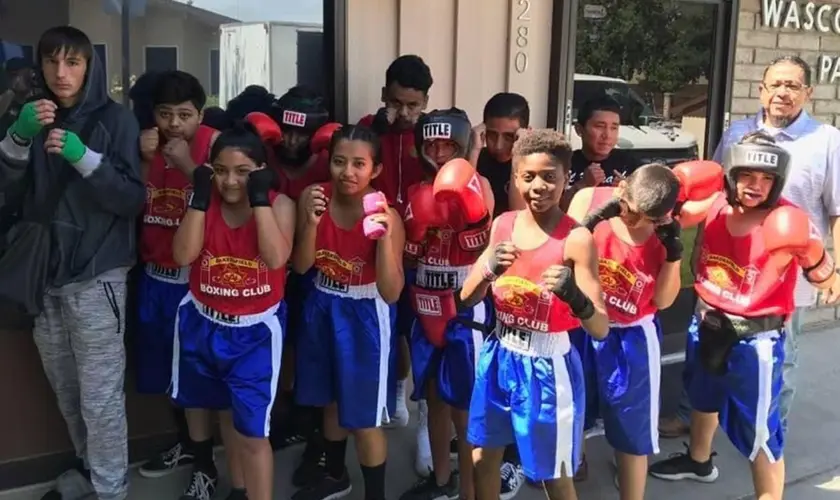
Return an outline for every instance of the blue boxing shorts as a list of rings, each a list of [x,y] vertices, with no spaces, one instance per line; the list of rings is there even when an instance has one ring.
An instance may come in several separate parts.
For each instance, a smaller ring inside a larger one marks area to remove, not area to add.
[[[471,444],[485,448],[500,448],[516,443],[525,475],[534,482],[574,476],[582,459],[583,424],[585,401],[584,376],[578,352],[571,345],[566,333],[541,333],[518,331],[497,327],[496,334],[487,339],[479,357],[475,386],[469,411],[468,439]]]
[[[289,268],[286,279],[286,286],[284,295],[287,309],[286,332],[285,330],[284,341],[288,346],[294,346],[301,331],[306,330],[306,324],[303,320],[303,307],[312,289],[312,282],[314,275],[314,270],[303,274],[299,274]]]
[[[283,339],[286,317],[286,305],[282,301],[264,312],[250,315],[232,316],[215,311],[197,301],[191,292],[182,301],[178,310],[177,327],[172,365],[173,370],[171,396],[179,407],[216,410],[231,410],[235,429],[245,437],[264,438],[269,435],[271,410],[276,396],[281,366]]]
[[[731,349],[727,363],[727,374],[720,376],[712,375],[702,365],[699,355],[699,338],[698,319],[695,315],[689,328],[687,343],[684,379],[691,404],[696,411],[710,413],[719,412],[720,425],[739,452],[753,462],[762,450],[772,464],[783,456],[784,436],[779,407],[779,397],[782,386],[782,369],[784,361],[784,329],[768,331],[740,339]]]
[[[585,382],[586,404],[584,415],[584,430],[587,431],[595,427],[597,419],[601,417],[599,410],[599,399],[596,370],[595,350],[592,344],[592,338],[582,327],[578,327],[569,331],[568,333],[572,346],[577,350],[580,357]]]
[[[181,301],[188,292],[189,267],[175,268],[167,268],[150,263],[145,266],[138,280],[137,299],[137,333],[134,339],[134,351],[136,366],[136,389],[139,394],[166,394],[171,382],[174,336],[177,312]]]
[[[661,374],[660,359],[661,327],[657,318],[652,313],[631,324],[611,326],[607,337],[603,340],[591,339],[596,367],[597,390],[600,406],[600,414],[604,422],[606,439],[615,450],[630,455],[645,456],[659,453],[658,424]]]
[[[486,298],[472,307],[458,310],[457,316],[447,324],[445,335],[446,343],[441,349],[430,343],[419,321],[414,321],[410,342],[410,348],[414,387],[411,398],[415,401],[427,399],[428,382],[435,382],[437,393],[443,402],[459,410],[469,410],[473,390],[478,354],[481,350],[492,316],[492,302]]]
[[[409,284],[415,283],[417,269],[405,268],[404,275],[406,285],[402,291],[397,306],[397,321],[396,330],[399,335],[403,335],[406,339],[410,340],[415,318],[415,314],[409,292]]]
[[[323,407],[333,402],[337,402],[340,426],[349,430],[374,428],[388,422],[395,411],[396,378],[395,373],[396,351],[393,347],[397,337],[393,333],[396,323],[396,305],[387,304],[380,296],[375,284],[349,286],[347,291],[336,291],[322,286],[316,276],[315,286],[304,305],[303,318],[307,328],[298,338],[296,361],[296,400],[299,405]]]

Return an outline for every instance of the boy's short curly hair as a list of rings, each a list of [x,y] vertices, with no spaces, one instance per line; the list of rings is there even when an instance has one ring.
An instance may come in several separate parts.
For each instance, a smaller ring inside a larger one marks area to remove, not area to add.
[[[518,137],[513,146],[512,153],[515,165],[521,158],[534,154],[539,154],[543,153],[551,156],[568,174],[571,164],[571,160],[572,152],[570,144],[566,141],[564,136],[561,132],[551,129],[520,129]]]

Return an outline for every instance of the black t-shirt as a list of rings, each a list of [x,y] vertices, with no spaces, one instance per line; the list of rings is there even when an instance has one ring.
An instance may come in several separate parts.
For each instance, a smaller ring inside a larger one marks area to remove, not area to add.
[[[511,161],[501,163],[495,160],[488,152],[485,147],[479,154],[477,169],[478,173],[488,179],[495,199],[495,204],[493,218],[497,217],[501,213],[508,211],[508,192],[511,173]]]
[[[613,149],[609,156],[605,159],[599,162],[602,169],[605,175],[605,180],[601,185],[612,185],[615,174],[618,173],[624,176],[630,175],[633,171],[641,166],[640,162],[625,151],[618,149]],[[575,150],[572,155],[569,187],[582,178],[585,170],[593,161],[586,158],[582,150]]]

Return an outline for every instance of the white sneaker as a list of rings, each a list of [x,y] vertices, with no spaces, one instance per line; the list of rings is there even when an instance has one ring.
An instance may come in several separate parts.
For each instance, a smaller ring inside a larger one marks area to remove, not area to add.
[[[419,415],[418,420],[415,465],[415,470],[419,477],[428,477],[433,469],[432,456],[430,445],[428,429],[428,408],[425,400],[420,400],[418,404]]]
[[[406,380],[398,380],[396,384],[396,398],[395,411],[394,415],[389,417],[387,422],[383,422],[383,426],[388,428],[401,427],[407,426],[409,422],[409,413],[406,402]]]

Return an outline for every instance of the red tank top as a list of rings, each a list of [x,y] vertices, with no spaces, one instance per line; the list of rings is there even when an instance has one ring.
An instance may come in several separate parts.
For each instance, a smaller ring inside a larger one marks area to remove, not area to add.
[[[781,273],[769,263],[770,255],[765,248],[762,227],[758,224],[747,235],[736,237],[731,235],[726,225],[728,204],[724,196],[719,196],[707,215],[697,267],[695,289],[699,297],[710,306],[727,313],[744,317],[758,317],[771,315],[788,316],[794,311],[794,291],[797,279],[797,266],[794,261]],[[792,205],[781,199],[779,205]]]
[[[172,244],[175,233],[186,210],[190,193],[192,189],[191,180],[176,168],[167,165],[161,153],[157,152],[150,166],[146,183],[146,201],[142,223],[140,242],[140,254],[142,262],[154,264],[169,268],[178,268],[172,257]],[[192,159],[197,166],[208,162],[210,143],[213,136],[217,131],[204,125],[200,125],[190,145]]]
[[[446,207],[449,223],[441,227],[428,228],[423,246],[425,250],[418,260],[416,280],[416,284],[422,288],[439,290],[448,289],[456,290],[462,287],[471,267],[487,246],[492,220],[488,217],[481,223],[465,229],[459,218],[460,210],[453,202]],[[409,198],[419,184],[415,184],[409,191]]]
[[[378,296],[376,285],[376,259],[377,241],[366,237],[363,230],[363,219],[359,219],[351,230],[337,227],[328,210],[321,219],[317,229],[314,266],[317,270],[316,285],[319,289],[355,298],[370,298]],[[322,183],[325,195],[331,197],[332,183]]]
[[[261,313],[270,309],[283,299],[286,274],[286,268],[272,270],[268,268],[259,255],[257,227],[253,216],[243,225],[237,228],[230,228],[223,218],[221,197],[214,191],[209,209],[206,214],[204,234],[204,247],[190,269],[190,290],[196,299],[204,305],[214,310],[228,315],[241,316]],[[269,199],[273,203],[278,194],[272,191]]]
[[[564,215],[547,241],[535,249],[522,251],[514,263],[491,285],[497,321],[511,328],[532,332],[545,333],[562,333],[580,326],[580,321],[572,315],[569,306],[540,284],[542,273],[550,266],[560,264],[564,261],[566,237],[578,225],[572,218]],[[511,239],[515,222],[520,211],[510,211],[499,216],[492,244]]]
[[[643,243],[638,245],[629,244],[620,239],[613,230],[610,221],[603,221],[596,226],[593,235],[599,256],[599,276],[610,321],[617,324],[630,324],[656,312],[656,307],[653,302],[656,286],[656,280],[665,258],[665,248],[654,233]],[[614,187],[596,187],[588,211],[595,210],[613,198]]]
[[[269,161],[273,164],[279,178],[279,192],[286,195],[297,203],[304,189],[313,184],[330,182],[329,157],[328,151],[322,151],[308,168],[298,176],[293,178],[289,176],[287,171],[279,165],[273,152],[269,148],[270,154]]]

